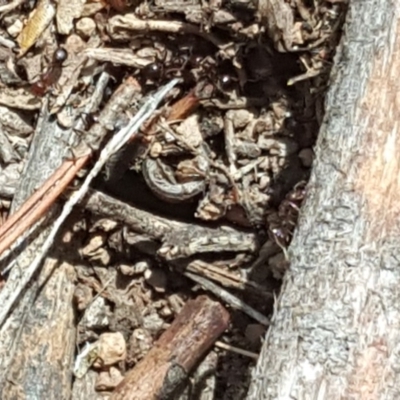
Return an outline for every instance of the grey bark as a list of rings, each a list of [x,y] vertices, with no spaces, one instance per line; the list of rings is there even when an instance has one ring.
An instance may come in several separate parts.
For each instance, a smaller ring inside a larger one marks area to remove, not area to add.
[[[23,398],[27,399],[58,398],[62,399],[70,397],[72,373],[72,364],[75,347],[75,319],[72,302],[75,274],[72,266],[58,261],[67,258],[59,252],[52,253],[52,258],[47,258],[39,274],[29,288],[20,296],[20,300],[0,329],[0,398],[5,399]],[[47,115],[43,115],[43,123],[38,125],[25,169],[13,201],[13,210],[17,209],[34,191],[62,162],[68,150],[68,145],[62,138],[67,132],[59,127],[55,121],[50,121]],[[47,229],[42,229],[39,235],[33,240],[20,246],[21,252],[16,259],[16,264],[11,271],[6,284],[1,293],[2,305],[6,300],[8,295],[15,290],[21,277],[46,237]]]
[[[247,399],[400,399],[400,202],[399,198],[400,146],[399,120],[400,112],[399,89],[400,53],[399,2],[372,0],[352,0],[350,5],[341,46],[336,57],[330,89],[326,102],[326,113],[316,148],[316,159],[298,229],[290,249],[291,267],[285,277],[282,292],[253,377]]]

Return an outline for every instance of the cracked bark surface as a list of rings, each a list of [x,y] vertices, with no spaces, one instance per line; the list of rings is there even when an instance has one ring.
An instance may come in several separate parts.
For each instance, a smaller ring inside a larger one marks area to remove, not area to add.
[[[291,267],[284,280],[282,291],[258,364],[254,371],[247,399],[398,399],[400,395],[400,224],[399,220],[400,208],[399,192],[400,152],[399,122],[400,110],[398,72],[400,68],[400,4],[396,2],[353,0],[350,4],[342,40],[331,76],[332,82],[326,101],[326,113],[316,148],[316,158],[298,228],[290,249]]]

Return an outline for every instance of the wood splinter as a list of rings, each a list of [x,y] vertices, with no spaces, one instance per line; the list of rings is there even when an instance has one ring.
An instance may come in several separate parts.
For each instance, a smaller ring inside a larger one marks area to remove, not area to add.
[[[229,313],[220,303],[212,300],[204,295],[188,301],[172,324],[163,334],[144,359],[128,372],[124,379],[117,387],[111,400],[134,400],[151,399],[164,400],[170,398],[182,387],[193,367],[198,363],[229,324]]]

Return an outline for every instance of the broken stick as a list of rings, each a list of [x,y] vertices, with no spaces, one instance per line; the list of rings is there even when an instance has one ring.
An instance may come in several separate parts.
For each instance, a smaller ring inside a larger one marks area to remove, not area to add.
[[[133,369],[129,371],[125,378],[117,388],[112,396],[112,400],[136,400],[169,399],[184,384],[191,370],[200,360],[229,324],[229,312],[219,303],[203,295],[194,300],[189,300],[171,326],[160,338],[144,359]]]

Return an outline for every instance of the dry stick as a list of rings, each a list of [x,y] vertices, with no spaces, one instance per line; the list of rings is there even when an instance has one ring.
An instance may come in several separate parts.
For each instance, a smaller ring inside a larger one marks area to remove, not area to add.
[[[81,187],[73,194],[65,204],[60,215],[52,227],[42,247],[30,265],[24,276],[20,280],[18,289],[13,294],[8,297],[6,302],[0,310],[0,325],[3,324],[8,313],[23,289],[28,283],[40,265],[51,246],[58,231],[65,220],[71,212],[73,208],[83,197],[87,191],[91,182],[95,178],[110,156],[120,149],[154,112],[162,100],[168,93],[179,81],[179,79],[175,79],[157,91],[154,95],[149,98],[134,117],[130,121],[128,125],[113,136],[101,152],[99,159],[87,176]]]
[[[54,397],[69,397],[60,393],[68,393],[69,383],[68,369],[74,350],[74,334],[72,301],[74,272],[68,262],[59,264],[59,260],[68,259],[61,249],[55,249],[54,257],[46,259],[30,285],[23,290],[0,330],[1,363],[4,371],[0,376],[1,398],[20,396],[21,390],[34,387],[37,397],[52,397],[49,393],[59,393]],[[63,162],[69,153],[69,147],[77,136],[73,134],[73,128],[66,129],[58,125],[56,119],[50,117],[46,107],[41,114],[21,181],[13,200],[12,212],[16,212],[30,196]],[[49,225],[36,224],[32,229],[38,235],[32,238],[25,234],[23,244],[19,238],[18,251],[13,252],[12,257],[16,267],[12,270],[0,295],[0,304],[7,304],[9,295],[19,288],[19,282],[49,232]],[[89,111],[98,111],[86,109],[90,103],[97,104],[95,97],[103,98],[103,91],[97,92],[97,88],[103,80],[101,73],[88,100],[82,110]],[[37,384],[36,379],[30,372],[29,365],[23,362],[25,355],[28,359],[37,361],[37,374],[43,378],[41,384]],[[46,218],[46,222],[51,222],[58,213],[59,207],[52,207]],[[61,351],[54,352],[54,348],[59,348],[59,337],[63,338]],[[74,110],[73,116],[78,117],[83,107]],[[16,376],[19,385],[17,389],[11,382]],[[26,325],[16,329],[26,317]],[[39,362],[43,359],[47,360],[44,364]],[[65,390],[59,389],[62,385]]]
[[[3,237],[7,234],[9,234],[9,232],[17,222],[21,220],[28,212],[36,206],[38,201],[44,197],[49,190],[68,170],[71,167],[72,161],[70,161],[62,164],[53,175],[49,177],[37,191],[20,207],[16,213],[12,214],[0,228],[0,255],[4,249],[1,248],[2,244]]]
[[[207,279],[199,276],[195,274],[188,272],[184,272],[183,274],[192,280],[199,284],[204,288],[211,292],[218,297],[235,309],[240,310],[263,325],[268,326],[270,325],[270,320],[262,314],[251,307],[235,296],[213,283]]]
[[[274,294],[263,287],[250,280],[248,280],[211,263],[200,260],[192,260],[185,266],[186,271],[195,273],[197,275],[201,274],[211,280],[216,281],[223,286],[243,290],[247,288],[265,298],[274,298]]]
[[[156,343],[143,360],[127,373],[124,379],[115,390],[112,396],[112,400],[164,400],[172,397],[179,386],[186,381],[191,370],[211,347],[215,341],[227,328],[229,324],[229,312],[219,303],[203,295],[187,302],[177,317]]]
[[[136,208],[103,193],[95,190],[89,190],[89,194],[82,205],[87,209],[94,214],[113,219],[124,224],[136,232],[143,233],[154,239],[163,242],[163,248],[168,244],[171,237],[173,238],[183,232],[195,232],[194,237],[198,239],[191,244],[190,248],[186,248],[186,256],[203,252],[209,252],[211,243],[214,252],[230,250],[234,251],[253,252],[258,248],[258,244],[256,234],[233,228],[229,226],[221,226],[216,228],[173,220],[154,215],[149,212]]]
[[[104,63],[108,63],[122,65],[140,69],[143,68],[152,62],[149,57],[140,57],[133,53],[131,48],[126,48],[126,49],[106,47],[98,48],[91,47],[84,50],[84,53],[91,59]]]
[[[99,114],[97,123],[95,122],[85,136],[85,140],[81,144],[76,150],[78,154],[87,152],[88,148],[92,150],[98,150],[102,142],[110,129],[114,129],[122,114],[129,109],[131,104],[136,102],[136,96],[142,90],[136,79],[129,77],[119,86],[110,99]]]
[[[186,248],[191,250],[186,252],[186,256],[210,251],[210,241],[214,242],[212,252],[226,251],[228,248],[232,251],[254,252],[257,248],[257,237],[252,233],[225,226],[217,228],[167,219],[132,206],[96,190],[91,189],[85,199],[80,205],[95,215],[112,219],[140,234],[144,234],[153,240],[162,241],[161,249],[169,243],[169,238],[173,238],[181,232],[196,232],[191,239],[190,247],[185,240]],[[251,281],[247,281],[201,260],[193,260],[183,266],[179,260],[167,260],[167,262],[175,266],[180,270],[184,268],[197,274],[204,274],[211,269],[212,278],[221,282],[225,275],[225,285],[231,279],[230,285],[242,289],[248,287],[264,298],[269,298],[273,295]],[[209,240],[197,241],[195,237],[209,238]],[[227,237],[232,239],[227,241]]]
[[[177,21],[153,20],[141,20],[132,14],[125,14],[127,15],[113,17],[109,24],[113,26],[127,30],[131,30],[144,32],[157,31],[171,33],[185,33],[197,35],[209,41],[219,48],[223,50],[227,43],[214,35],[200,30],[199,27],[193,24]]]
[[[346,399],[399,399],[400,387],[399,351],[400,337],[400,271],[399,264],[400,248],[399,155],[400,151],[399,118],[400,113],[399,84],[396,77],[400,68],[400,2],[348,1],[349,7],[341,41],[336,50],[328,91],[325,98],[325,111],[315,149],[315,158],[300,221],[290,247],[291,267],[285,273],[281,293],[275,307],[272,326],[265,338],[258,365],[253,371],[252,383],[246,398],[252,400],[294,399],[298,400],[319,399],[329,400]]]
[[[7,249],[25,232],[44,215],[47,210],[53,205],[55,201],[71,182],[79,171],[86,163],[90,159],[90,154],[73,161],[65,161],[45,183],[14,215],[0,228],[0,255]]]
[[[200,101],[198,97],[194,93],[194,91],[192,91],[172,105],[169,113],[167,119],[168,122],[172,121],[181,120],[185,118],[195,110],[199,105]]]
[[[0,329],[1,364],[4,371],[0,376],[1,398],[14,397],[21,387],[32,387],[32,383],[35,378],[29,373],[29,366],[22,361],[25,355],[32,360],[46,359],[46,365],[38,366],[40,376],[45,377],[42,385],[36,385],[37,389],[36,393],[47,393],[46,389],[52,390],[57,386],[58,388],[68,381],[68,374],[65,369],[73,352],[74,334],[71,298],[73,289],[73,272],[68,264],[63,263],[49,278],[50,273],[58,266],[57,260],[64,259],[58,250],[55,258],[47,260],[32,286],[25,288],[18,298],[18,302],[9,314],[5,323]],[[20,184],[13,201],[12,212],[16,212],[29,197],[63,162],[68,153],[67,140],[61,138],[72,131],[58,126],[57,121],[50,117],[46,106],[38,121],[35,136]],[[31,229],[37,231],[37,237],[25,239],[19,246],[18,251],[13,254],[13,260],[17,267],[11,272],[6,284],[0,294],[0,304],[7,304],[7,297],[18,289],[20,280],[47,234],[48,228],[40,229],[37,224]],[[84,108],[85,111],[90,102],[96,105],[97,87],[104,79],[98,79],[93,93]],[[43,341],[34,338],[46,337],[49,323],[57,326],[52,328],[54,344],[51,337]],[[58,352],[51,351],[57,344],[57,338],[63,336],[63,348]],[[16,375],[20,385],[16,390],[10,382]],[[54,217],[57,206],[49,214],[46,220],[51,221]],[[28,326],[17,329],[27,315]],[[69,333],[63,333],[63,328],[70,329]],[[75,117],[80,110],[75,110]],[[58,285],[56,290],[52,284]]]

